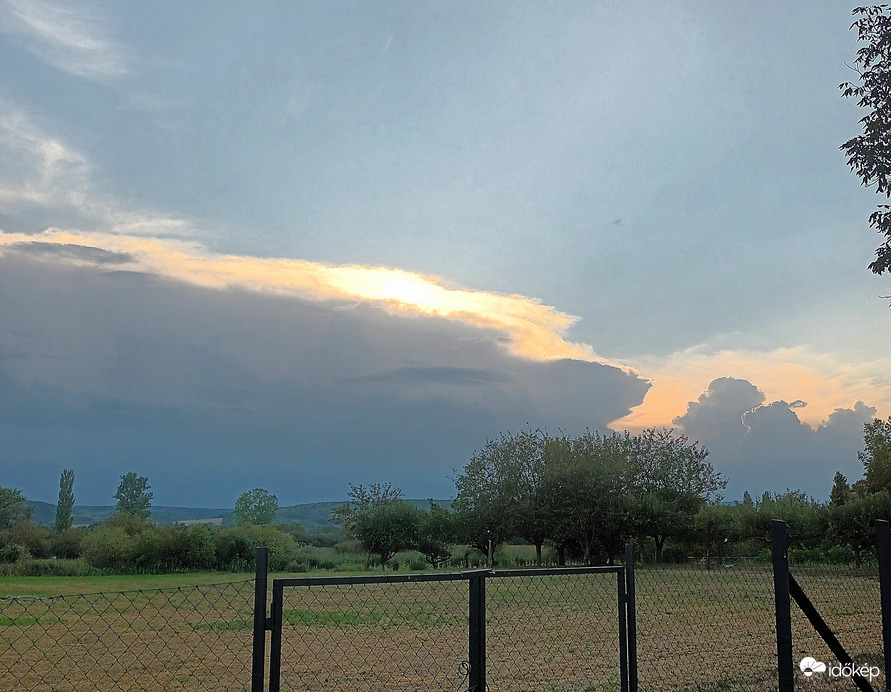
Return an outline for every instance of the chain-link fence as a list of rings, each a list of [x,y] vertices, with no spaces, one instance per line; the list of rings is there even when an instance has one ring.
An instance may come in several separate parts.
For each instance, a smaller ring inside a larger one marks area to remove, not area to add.
[[[0,599],[0,690],[46,691],[149,690],[243,690],[250,688],[254,582],[248,581],[167,589],[62,596],[49,598],[15,597]]]
[[[718,690],[759,691],[777,690],[777,644],[773,573],[770,563],[731,561],[708,570],[700,563],[671,567],[639,567],[635,571],[636,589],[638,666],[641,690]],[[793,572],[855,661],[882,667],[882,636],[878,570],[874,565],[856,569],[852,567],[793,565]],[[793,631],[793,655],[796,664],[808,655],[826,663],[836,659],[795,604],[791,608]],[[809,690],[856,690],[852,680],[821,675],[807,678],[799,671],[795,682]],[[884,689],[884,676],[873,681],[874,689]]]
[[[246,690],[251,687],[255,581],[47,598],[0,598],[0,690]],[[281,590],[281,688],[289,690],[465,690],[469,688],[471,611],[466,574],[387,577],[309,580]],[[636,658],[641,690],[777,690],[777,639],[772,565],[738,560],[718,563],[710,570],[700,562],[671,567],[638,566],[636,570]],[[489,690],[620,690],[620,579],[607,573],[552,574],[517,570],[486,573],[484,602],[486,683]],[[797,581],[856,662],[884,670],[878,570],[874,564],[859,568],[791,564]],[[828,664],[837,660],[794,602],[791,608],[796,685],[807,690],[856,690],[850,677],[815,674],[806,678],[796,665],[807,656]],[[871,682],[875,689],[885,689],[882,674]],[[260,659],[270,660],[272,644],[268,641]],[[273,624],[264,611],[264,627]]]

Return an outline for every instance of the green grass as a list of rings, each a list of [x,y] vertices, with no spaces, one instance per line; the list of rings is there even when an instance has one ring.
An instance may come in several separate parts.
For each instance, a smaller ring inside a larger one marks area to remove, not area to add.
[[[138,590],[164,589],[243,581],[254,578],[252,573],[191,572],[186,573],[159,575],[102,575],[79,577],[5,577],[0,580],[0,598],[14,596],[50,597],[64,595],[120,592]]]

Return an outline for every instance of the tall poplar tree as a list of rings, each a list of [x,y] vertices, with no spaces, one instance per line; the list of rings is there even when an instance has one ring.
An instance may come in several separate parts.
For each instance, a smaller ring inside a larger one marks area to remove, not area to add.
[[[65,469],[62,471],[60,479],[60,488],[56,512],[55,527],[56,533],[60,533],[72,527],[73,522],[73,515],[74,495],[73,491],[74,475],[73,469]]]

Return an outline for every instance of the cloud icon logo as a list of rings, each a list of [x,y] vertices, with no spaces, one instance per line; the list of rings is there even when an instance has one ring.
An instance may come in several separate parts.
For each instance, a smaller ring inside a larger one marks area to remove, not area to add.
[[[799,666],[804,675],[808,677],[818,672],[821,673],[826,671],[826,664],[817,660],[812,657],[806,657],[800,661]]]

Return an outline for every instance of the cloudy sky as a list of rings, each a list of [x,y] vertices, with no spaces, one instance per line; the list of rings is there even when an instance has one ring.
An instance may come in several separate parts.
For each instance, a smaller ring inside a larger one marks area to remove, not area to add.
[[[728,498],[796,487],[825,499],[837,469],[857,479],[864,421],[891,415],[891,280],[866,271],[878,239],[865,222],[878,198],[848,171],[838,145],[857,133],[858,109],[838,95],[857,47],[847,2],[361,2],[176,2],[7,0],[0,7],[0,484],[38,500],[55,501],[61,469],[75,468],[77,502],[109,505],[122,473],[148,475],[157,504],[226,507],[250,487],[266,487],[285,504],[346,498],[349,483],[394,482],[410,497],[452,497],[454,476],[487,438],[528,426],[575,432],[672,427],[709,447],[713,465],[729,478]]]

